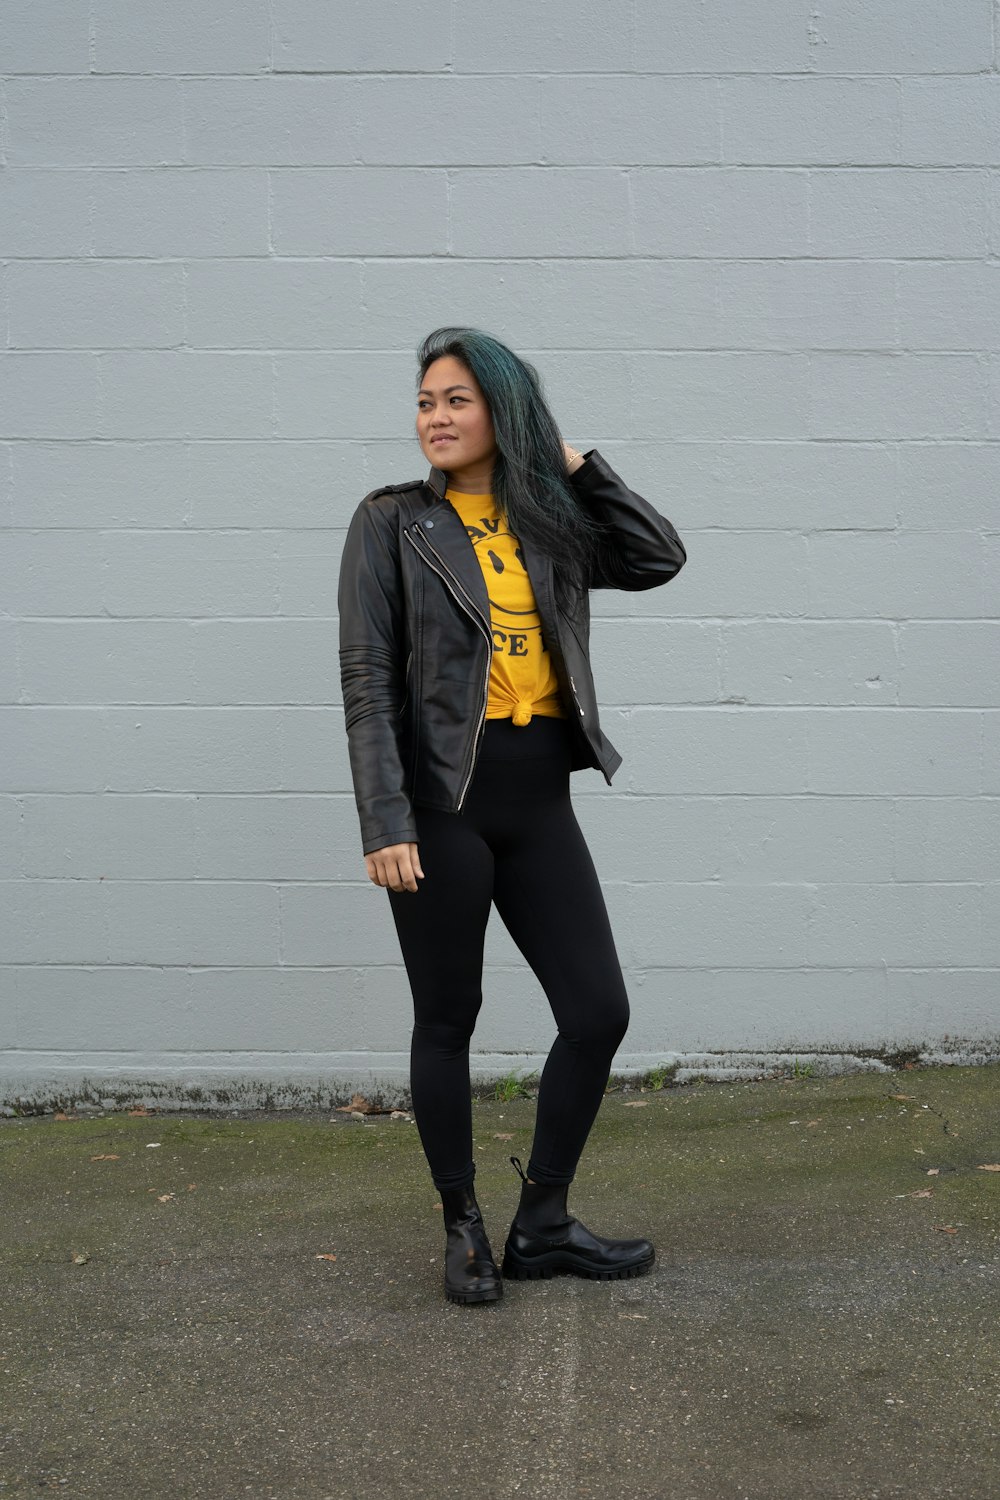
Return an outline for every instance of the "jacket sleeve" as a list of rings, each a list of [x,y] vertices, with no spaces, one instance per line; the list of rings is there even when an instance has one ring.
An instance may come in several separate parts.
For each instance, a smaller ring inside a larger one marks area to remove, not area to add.
[[[368,497],[356,511],[348,531],[339,575],[340,659],[342,689],[352,777],[365,855],[390,844],[416,841],[416,827],[411,803],[405,784],[401,739],[401,710],[404,699],[406,636],[397,537],[391,519]]]
[[[598,555],[589,586],[636,591],[652,588],[667,582],[675,576],[686,560],[686,549],[673,525],[642,497],[630,490],[595,448],[587,453],[584,463],[567,478],[580,502],[606,529],[596,548]]]

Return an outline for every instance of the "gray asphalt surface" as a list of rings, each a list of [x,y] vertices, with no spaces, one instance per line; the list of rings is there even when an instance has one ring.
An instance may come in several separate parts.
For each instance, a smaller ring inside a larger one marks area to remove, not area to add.
[[[1000,1170],[1000,1095],[1000,1069],[986,1066],[608,1093],[570,1193],[570,1208],[599,1233],[651,1236],[659,1254],[653,1274],[634,1280],[507,1283],[502,1302],[464,1309],[444,1302],[441,1215],[412,1120],[343,1114],[222,1117],[162,1114],[31,1118],[0,1122],[2,1299],[0,1497],[54,1491],[76,1497],[292,1497],[303,1500],[462,1496],[673,1500],[888,1500],[903,1497],[995,1500],[1000,1493]],[[477,1190],[498,1259],[519,1193],[510,1153],[528,1159],[535,1102],[476,1102]]]

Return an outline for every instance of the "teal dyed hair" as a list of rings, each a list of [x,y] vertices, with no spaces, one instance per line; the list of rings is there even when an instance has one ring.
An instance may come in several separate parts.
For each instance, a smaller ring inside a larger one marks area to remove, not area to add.
[[[525,536],[553,558],[557,585],[568,581],[580,586],[590,574],[590,566],[602,529],[579,503],[568,478],[562,438],[543,394],[541,380],[535,368],[490,334],[476,328],[440,327],[425,337],[418,351],[418,387],[432,362],[443,356],[455,357],[474,375],[491,413],[497,449],[491,484],[497,507],[515,534]]]

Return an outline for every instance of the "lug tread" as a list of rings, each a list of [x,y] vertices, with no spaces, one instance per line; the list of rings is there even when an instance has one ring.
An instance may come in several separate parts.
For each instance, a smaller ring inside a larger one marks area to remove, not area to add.
[[[647,1274],[655,1262],[655,1256],[631,1266],[609,1269],[590,1267],[560,1258],[554,1258],[547,1263],[527,1264],[517,1261],[508,1253],[503,1257],[502,1274],[506,1279],[517,1280],[549,1278],[561,1274],[573,1274],[589,1279],[604,1280],[628,1279]]]
[[[477,1303],[496,1301],[501,1299],[503,1294],[502,1283],[494,1287],[475,1292],[458,1292],[446,1287],[445,1294],[448,1301],[460,1305],[467,1305]]]

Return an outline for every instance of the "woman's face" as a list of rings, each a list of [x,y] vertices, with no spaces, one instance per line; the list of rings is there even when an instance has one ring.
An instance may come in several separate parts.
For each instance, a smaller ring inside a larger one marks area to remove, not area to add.
[[[427,368],[417,398],[416,430],[423,454],[434,467],[447,471],[458,488],[464,482],[475,482],[487,490],[496,450],[495,434],[488,405],[473,374],[453,356],[441,356]]]

